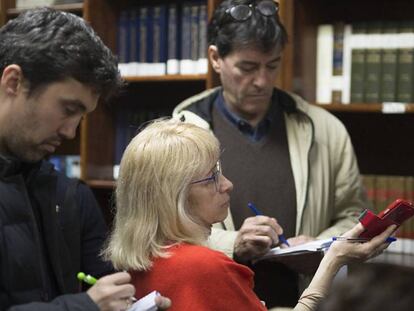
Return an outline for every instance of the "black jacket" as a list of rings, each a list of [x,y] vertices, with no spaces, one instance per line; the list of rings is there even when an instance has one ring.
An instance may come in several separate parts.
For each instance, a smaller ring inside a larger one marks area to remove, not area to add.
[[[98,277],[112,272],[112,267],[100,260],[98,255],[106,236],[106,227],[99,207],[93,195],[87,186],[78,182],[73,185],[71,179],[55,171],[50,163],[44,162],[29,165],[21,162],[0,157],[0,311],[15,306],[9,311],[38,310],[99,310],[86,293],[60,296],[79,292],[79,284],[76,278],[77,272],[82,271]],[[66,194],[69,188],[74,189],[72,195]]]

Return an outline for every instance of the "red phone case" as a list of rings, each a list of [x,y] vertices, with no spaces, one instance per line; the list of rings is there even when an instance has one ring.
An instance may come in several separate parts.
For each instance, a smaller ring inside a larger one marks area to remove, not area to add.
[[[414,215],[414,207],[412,203],[408,201],[402,199],[398,199],[393,202],[384,210],[377,215],[368,209],[363,212],[359,218],[359,220],[365,228],[365,232],[361,233],[359,237],[364,238],[372,238],[381,233],[388,227],[393,224],[400,226],[404,221],[408,219]]]

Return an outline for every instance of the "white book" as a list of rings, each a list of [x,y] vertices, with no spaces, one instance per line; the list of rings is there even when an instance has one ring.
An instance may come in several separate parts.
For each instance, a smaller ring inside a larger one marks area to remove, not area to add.
[[[345,27],[344,32],[343,55],[343,67],[342,90],[342,104],[350,104],[350,93],[351,63],[351,59],[352,51],[351,47],[352,31],[352,26],[348,23]]]
[[[333,25],[324,24],[318,26],[317,37],[317,66],[316,83],[317,87],[316,98],[316,102],[322,104],[328,104],[332,102],[331,82],[333,63],[333,53],[334,33],[334,29]]]

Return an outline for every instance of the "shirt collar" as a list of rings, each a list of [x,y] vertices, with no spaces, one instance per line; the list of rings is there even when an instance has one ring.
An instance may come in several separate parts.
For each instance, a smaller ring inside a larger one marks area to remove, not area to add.
[[[226,107],[225,100],[223,95],[223,91],[221,91],[216,100],[215,105],[219,112],[232,124],[237,127],[240,132],[244,135],[251,139],[252,141],[256,142],[262,139],[269,131],[272,120],[273,115],[275,114],[275,110],[272,106],[268,111],[265,116],[258,124],[254,129],[245,119],[244,119],[232,112]]]

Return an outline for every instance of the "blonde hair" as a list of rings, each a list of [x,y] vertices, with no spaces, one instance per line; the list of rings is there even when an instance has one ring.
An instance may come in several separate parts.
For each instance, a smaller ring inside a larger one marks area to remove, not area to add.
[[[126,149],[120,164],[119,178],[117,182],[116,195],[116,212],[113,231],[109,240],[107,248],[103,252],[105,258],[112,261],[116,269],[146,270],[150,268],[152,257],[168,257],[168,247],[173,243],[187,242],[193,244],[202,244],[206,238],[206,229],[192,220],[187,211],[187,199],[190,182],[199,177],[214,166],[220,155],[218,140],[210,132],[197,126],[170,119],[163,119],[154,121],[135,137],[130,143]]]

